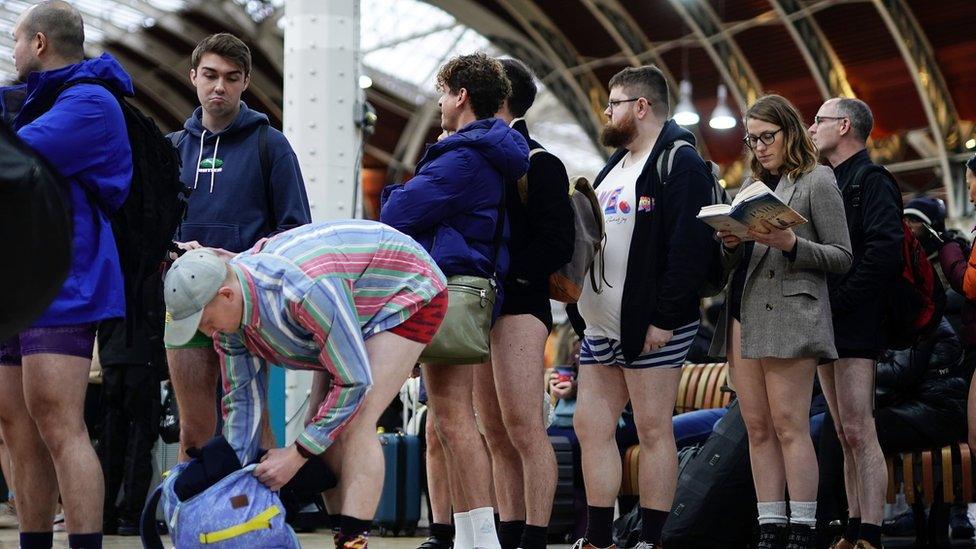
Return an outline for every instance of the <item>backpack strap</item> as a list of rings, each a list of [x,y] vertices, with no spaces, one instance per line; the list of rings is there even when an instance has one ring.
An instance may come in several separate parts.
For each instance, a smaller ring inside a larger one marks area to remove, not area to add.
[[[270,212],[271,227],[273,231],[277,230],[277,219],[275,218],[274,195],[271,180],[271,165],[268,141],[268,124],[262,124],[259,128],[259,157],[267,204]]]
[[[528,199],[528,172],[521,177],[520,177],[517,183],[517,190],[522,204],[526,206]],[[548,152],[542,147],[529,150],[529,161],[536,153],[543,152]],[[572,194],[572,188],[568,191]]]
[[[672,171],[674,160],[674,153],[679,149],[686,146],[696,148],[693,144],[684,140],[677,140],[668,144],[665,148],[659,155],[657,161],[657,170],[661,184],[665,184],[668,177]]]
[[[150,495],[146,503],[141,516],[140,527],[140,535],[144,549],[164,549],[156,524],[156,516],[158,504],[161,498],[163,489],[163,483],[161,482]]]

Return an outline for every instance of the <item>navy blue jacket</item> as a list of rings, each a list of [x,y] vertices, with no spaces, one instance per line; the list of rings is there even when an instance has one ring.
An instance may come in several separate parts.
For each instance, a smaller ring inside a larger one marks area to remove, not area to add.
[[[406,183],[388,186],[383,190],[380,221],[414,238],[426,249],[446,276],[463,275],[490,277],[497,273],[499,282],[504,278],[508,264],[508,254],[504,241],[500,244],[498,260],[495,266],[495,233],[505,182],[520,178],[528,169],[528,146],[523,136],[498,119],[490,118],[470,123],[451,136],[429,146],[418,165],[416,175]]]
[[[28,76],[26,98],[12,125],[20,138],[50,162],[69,183],[74,231],[70,272],[58,296],[36,322],[35,326],[52,326],[90,323],[125,316],[124,284],[109,215],[123,204],[128,194],[132,176],[132,155],[123,113],[116,97],[100,84],[77,84],[56,95],[63,85],[73,80],[91,77],[106,82],[118,95],[133,96],[132,81],[119,63],[106,53],[99,57],[54,70],[32,73]]]
[[[695,144],[694,135],[669,119],[665,124],[636,183],[636,196],[650,198],[650,211],[638,211],[631,242],[621,308],[621,342],[626,360],[630,361],[639,357],[649,325],[672,330],[700,318],[699,288],[704,285],[710,265],[707,254],[701,252],[716,245],[711,227],[696,218],[701,208],[710,203],[713,186],[711,171],[697,152],[690,147],[681,147],[673,153],[674,161],[666,185],[661,184],[656,167],[658,157],[667,145],[680,139]],[[628,151],[621,149],[614,153],[594,182],[597,187]]]
[[[267,130],[267,151],[269,182],[263,178],[259,140],[259,127],[269,125],[267,115],[250,109],[241,101],[240,113],[230,125],[215,134],[202,126],[202,108],[198,107],[185,123],[184,130],[177,135],[178,148],[182,163],[181,181],[192,190],[186,218],[175,239],[184,242],[196,240],[205,246],[222,248],[234,252],[244,251],[260,239],[311,222],[311,216],[305,187],[297,158],[285,136],[269,126]]]

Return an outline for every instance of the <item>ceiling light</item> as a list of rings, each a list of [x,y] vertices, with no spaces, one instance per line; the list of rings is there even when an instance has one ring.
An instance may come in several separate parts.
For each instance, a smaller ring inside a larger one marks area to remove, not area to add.
[[[359,87],[362,89],[366,89],[371,87],[373,83],[372,79],[367,75],[364,74],[359,76]]]
[[[965,145],[967,149],[972,149],[976,148],[976,139],[972,138],[967,141],[966,141]]]
[[[714,129],[723,130],[734,128],[737,122],[727,104],[727,89],[724,84],[720,84],[718,88],[718,100],[709,122],[709,126]]]
[[[684,79],[680,82],[679,89],[679,101],[675,109],[674,118],[675,122],[683,126],[693,125],[698,123],[700,118],[691,100],[691,94],[692,90],[690,81]]]

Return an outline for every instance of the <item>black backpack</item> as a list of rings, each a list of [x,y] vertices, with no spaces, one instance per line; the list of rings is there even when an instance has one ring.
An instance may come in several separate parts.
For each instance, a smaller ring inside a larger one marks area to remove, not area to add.
[[[109,216],[120,259],[125,288],[127,341],[131,343],[132,328],[137,320],[147,322],[147,333],[161,335],[163,327],[163,308],[157,303],[145,303],[144,283],[149,276],[160,269],[168,251],[173,250],[173,236],[185,214],[189,192],[180,179],[181,162],[178,153],[153,120],[131,104],[103,80],[83,78],[64,83],[50,103],[67,89],[78,84],[97,84],[110,91],[118,101],[124,116],[133,159],[133,169],[131,186],[124,204]],[[107,212],[95,197],[91,196],[93,203]],[[161,291],[155,299],[161,299]],[[147,295],[157,296],[155,291]]]
[[[888,288],[884,300],[883,331],[885,338],[885,347],[889,349],[907,349],[916,343],[918,339],[934,332],[941,321],[946,305],[946,291],[926,252],[903,217],[901,221],[903,237],[902,249],[903,265],[901,272]],[[860,224],[862,220],[862,199],[864,182],[871,173],[878,173],[884,176],[891,184],[895,185],[894,178],[884,167],[872,164],[861,168],[856,172],[847,190],[851,198],[852,209],[855,213],[851,222]],[[899,207],[903,208],[899,194]]]
[[[0,269],[0,286],[6,290],[0,293],[0,342],[25,328],[49,306],[60,290],[70,267],[72,236],[71,204],[65,182],[51,165],[32,149],[22,142],[6,124],[0,124],[0,232],[7,237],[4,244],[5,266]]]
[[[716,240],[709,250],[702,250],[706,254],[707,268],[707,277],[704,284],[699,290],[699,297],[713,297],[722,292],[728,281],[728,275],[723,266],[721,244]],[[690,147],[698,152],[696,148],[692,143],[682,140],[677,140],[667,145],[659,155],[656,164],[657,170],[662,187],[666,184],[673,166],[675,152],[682,147]],[[719,182],[717,165],[710,161],[704,161],[712,176],[712,190],[709,205],[724,204],[732,203],[725,189]]]

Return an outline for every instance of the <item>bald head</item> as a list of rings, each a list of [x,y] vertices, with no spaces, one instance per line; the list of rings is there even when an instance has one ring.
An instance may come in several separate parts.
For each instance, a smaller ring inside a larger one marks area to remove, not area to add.
[[[34,5],[23,14],[14,29],[15,49],[15,61],[22,80],[32,71],[47,70],[78,62],[84,59],[84,26],[82,16],[73,6],[62,0],[47,0]]]

